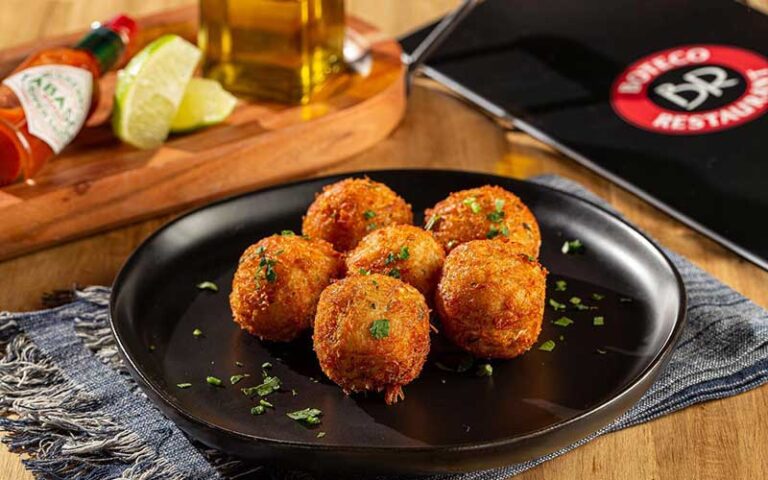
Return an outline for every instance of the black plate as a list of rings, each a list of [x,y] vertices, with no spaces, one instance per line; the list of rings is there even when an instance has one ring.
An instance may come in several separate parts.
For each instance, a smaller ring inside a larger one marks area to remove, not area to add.
[[[412,204],[419,223],[423,210],[454,191],[487,184],[497,184],[519,195],[535,212],[542,229],[541,261],[550,271],[547,295],[564,303],[573,295],[600,309],[564,313],[577,323],[565,328],[551,323],[564,314],[547,307],[541,341],[553,339],[557,347],[549,353],[535,348],[517,360],[493,362],[492,378],[442,371],[434,362],[454,363],[460,354],[439,335],[433,335],[432,352],[421,376],[405,388],[406,401],[386,407],[380,395],[347,397],[321,374],[308,335],[290,345],[266,345],[240,331],[231,319],[227,296],[240,252],[259,238],[286,229],[299,230],[302,215],[322,186],[359,173],[316,179],[247,194],[209,205],[173,221],[145,241],[129,259],[115,281],[111,302],[112,328],[127,366],[149,397],[187,433],[209,445],[246,458],[310,469],[397,472],[471,471],[522,461],[559,449],[609,423],[641,397],[665,363],[684,322],[685,293],[679,275],[664,254],[634,228],[594,204],[539,185],[496,176],[452,171],[409,170],[366,172],[372,179],[386,183]],[[240,393],[240,387],[257,384],[263,362],[270,361],[286,388],[270,397],[276,408],[261,416],[249,415],[254,402]],[[323,411],[322,425],[310,429],[285,417],[287,412],[313,406]],[[564,255],[560,250],[564,240],[580,238],[587,247],[584,255]],[[219,293],[198,290],[194,285],[207,279],[219,283]],[[204,380],[208,374],[225,379],[225,388],[210,387]],[[229,385],[230,374],[252,374],[236,386]],[[567,292],[555,292],[554,281],[567,280]],[[593,326],[596,314],[605,317],[605,326]],[[187,390],[175,387],[184,381],[195,384]],[[202,338],[192,337],[195,327],[205,332]],[[605,294],[603,301],[592,300],[591,293]]]

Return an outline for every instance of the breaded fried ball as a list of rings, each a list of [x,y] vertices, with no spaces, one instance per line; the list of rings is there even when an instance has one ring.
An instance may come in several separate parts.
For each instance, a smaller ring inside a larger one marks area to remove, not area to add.
[[[513,243],[488,240],[476,240],[459,245],[448,254],[437,290],[435,304],[442,322],[442,332],[457,345],[478,357],[489,358],[513,358],[527,351],[536,341],[541,330],[545,301],[547,271],[532,257],[520,251],[520,246]]]
[[[530,210],[516,195],[498,186],[485,186],[452,193],[425,213],[425,225],[448,251],[461,244],[472,240],[487,239],[507,239],[521,244],[529,255],[538,257],[541,240],[538,223]]]
[[[431,299],[437,284],[445,257],[443,248],[430,233],[418,227],[407,225],[395,225],[379,229],[364,237],[357,247],[348,254],[346,261],[348,275],[379,273],[398,278],[415,287],[426,297]]]
[[[321,295],[314,324],[314,348],[323,372],[346,392],[384,391],[386,404],[392,404],[405,397],[401,388],[418,376],[426,360],[430,345],[429,310],[423,296],[413,287],[399,280],[379,274],[348,277],[329,286]]]
[[[354,248],[363,237],[376,229],[391,225],[413,223],[413,213],[410,205],[387,186],[367,178],[359,179],[349,178],[325,187],[310,206],[303,220],[302,230],[305,235],[326,240],[332,244],[337,251],[345,252]]]
[[[332,281],[343,273],[343,261],[340,254],[335,251],[329,243],[318,239],[309,239],[291,234],[268,236],[247,248],[241,257],[233,281],[230,304],[234,319],[243,330],[262,339],[273,341],[290,341],[310,326],[316,311],[316,306],[321,293]]]

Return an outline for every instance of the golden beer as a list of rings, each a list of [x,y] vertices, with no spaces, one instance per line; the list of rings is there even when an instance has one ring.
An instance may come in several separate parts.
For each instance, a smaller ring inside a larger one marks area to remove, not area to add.
[[[239,95],[287,103],[307,103],[326,82],[343,68],[343,48],[345,24],[343,0],[201,0],[198,42],[204,53],[204,76],[218,80],[227,90]]]

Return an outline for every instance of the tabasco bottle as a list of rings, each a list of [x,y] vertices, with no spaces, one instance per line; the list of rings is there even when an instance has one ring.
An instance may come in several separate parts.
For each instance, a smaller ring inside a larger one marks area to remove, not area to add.
[[[27,179],[32,178],[49,159],[60,152],[79,132],[98,101],[98,79],[118,62],[130,40],[136,31],[136,22],[128,16],[120,15],[105,23],[94,25],[93,29],[73,47],[51,48],[35,53],[25,60],[0,86],[0,185],[10,183],[22,177]]]

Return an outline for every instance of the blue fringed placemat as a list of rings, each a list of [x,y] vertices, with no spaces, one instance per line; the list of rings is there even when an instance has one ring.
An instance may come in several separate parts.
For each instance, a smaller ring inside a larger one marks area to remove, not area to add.
[[[0,429],[8,433],[2,438],[12,451],[29,453],[25,464],[38,478],[127,479],[210,479],[259,478],[281,480],[323,478],[319,476],[241,463],[188,440],[175,425],[156,410],[131,379],[121,363],[108,326],[108,288],[90,287],[76,293],[76,301],[54,309],[30,313],[0,313],[0,344],[5,352],[0,361]],[[497,480],[514,475],[571,450],[603,434],[641,423],[699,402],[738,394],[768,381],[768,313],[678,255],[666,251],[683,277],[688,296],[688,323],[666,370],[637,404],[612,424],[564,449],[530,461],[490,471],[433,477],[442,480]],[[577,184],[557,176],[544,176],[533,181],[587,198],[603,205],[607,204]]]

